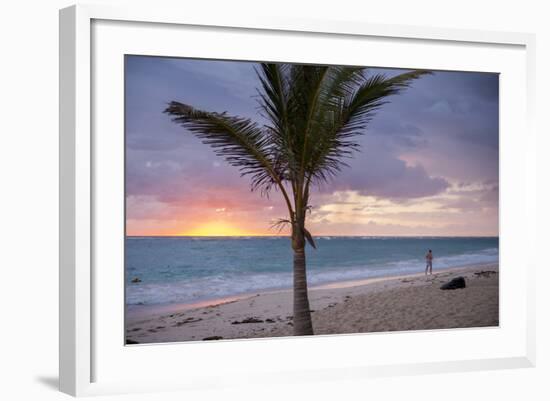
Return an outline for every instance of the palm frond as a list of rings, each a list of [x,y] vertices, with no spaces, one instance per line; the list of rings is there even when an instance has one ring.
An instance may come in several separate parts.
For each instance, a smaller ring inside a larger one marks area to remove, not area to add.
[[[316,245],[312,235],[311,234],[305,227],[303,228],[304,236],[310,245],[315,249],[316,249]]]
[[[376,74],[366,80],[348,100],[346,128],[354,130],[354,124],[358,124],[361,129],[365,124],[369,122],[373,115],[380,107],[389,102],[388,97],[396,94],[409,87],[412,81],[426,74],[431,74],[431,71],[421,70],[410,71],[388,79],[384,74]]]
[[[164,112],[172,116],[174,121],[190,131],[204,143],[212,147],[217,155],[222,157],[231,165],[238,168],[243,176],[251,175],[251,186],[252,190],[259,189],[266,194],[280,178],[273,164],[273,157],[270,152],[268,139],[261,127],[256,123],[244,118],[230,116],[226,113],[217,113],[198,110],[188,105],[172,101]]]
[[[273,229],[277,229],[278,233],[280,233],[286,226],[290,226],[292,223],[290,220],[286,219],[281,219],[281,218],[274,221],[273,221],[270,228]]]
[[[276,150],[277,156],[275,163],[280,171],[284,171],[284,179],[290,179],[289,171],[294,169],[297,162],[296,159],[295,147],[293,141],[294,136],[291,125],[288,107],[289,95],[289,84],[288,80],[289,64],[283,64],[263,63],[255,70],[261,86],[258,90],[258,101],[261,115],[269,121],[266,127],[271,145]]]
[[[405,73],[389,79],[380,74],[376,74],[361,80],[361,73],[353,70],[349,71],[343,70],[341,75],[350,75],[352,79],[339,85],[325,110],[323,117],[318,119],[323,123],[323,128],[318,131],[315,139],[316,147],[312,150],[308,168],[309,179],[318,183],[325,182],[346,166],[345,159],[350,157],[359,147],[358,138],[365,133],[367,126],[377,110],[389,101],[388,97],[396,94],[410,86],[412,81],[431,72],[421,70]]]
[[[312,145],[311,140],[311,132],[318,130],[318,124],[319,106],[324,105],[320,100],[330,72],[330,67],[326,66],[304,65],[292,65],[290,69],[288,78],[289,82],[288,111],[292,118],[291,125],[292,143],[296,160],[296,164],[293,172],[296,176],[297,181],[302,180],[308,155]]]

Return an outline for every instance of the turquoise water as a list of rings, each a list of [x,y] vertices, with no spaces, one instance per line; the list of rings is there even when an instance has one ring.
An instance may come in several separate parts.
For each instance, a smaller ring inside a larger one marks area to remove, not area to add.
[[[188,303],[265,290],[288,288],[292,287],[292,252],[288,237],[126,237],[125,263],[126,273],[126,300],[128,305],[156,305],[178,303]],[[433,269],[478,263],[497,262],[499,242],[498,237],[417,237],[316,237],[317,249],[306,248],[309,286],[327,283],[392,275],[420,272],[425,268],[424,256],[428,249],[432,249],[434,256]],[[141,279],[140,283],[130,283],[135,276]]]

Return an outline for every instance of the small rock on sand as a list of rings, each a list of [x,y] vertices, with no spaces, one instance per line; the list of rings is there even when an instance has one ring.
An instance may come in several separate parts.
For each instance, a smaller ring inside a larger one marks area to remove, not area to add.
[[[498,273],[497,272],[492,270],[488,270],[486,271],[482,271],[473,273],[478,277],[483,277],[487,278],[494,274]]]
[[[264,321],[260,319],[252,317],[250,317],[240,321],[234,321],[230,324],[240,324],[257,323],[263,323]]]
[[[185,324],[197,322],[203,320],[202,318],[197,318],[189,317],[182,321],[176,322],[176,324],[172,327],[178,327]]]

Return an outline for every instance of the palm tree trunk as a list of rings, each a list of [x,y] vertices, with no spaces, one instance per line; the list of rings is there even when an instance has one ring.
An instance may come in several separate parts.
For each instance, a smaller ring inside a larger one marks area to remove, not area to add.
[[[293,241],[294,257],[293,261],[294,281],[294,294],[293,315],[294,335],[313,335],[313,331],[310,308],[308,297],[306,270],[305,241],[303,233],[293,233]]]

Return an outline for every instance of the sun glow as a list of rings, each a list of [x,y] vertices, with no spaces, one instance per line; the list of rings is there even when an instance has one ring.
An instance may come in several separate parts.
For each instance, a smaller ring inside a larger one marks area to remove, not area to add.
[[[222,221],[211,221],[197,226],[186,231],[181,232],[179,235],[186,236],[247,236],[258,235],[258,233],[250,232],[234,226],[229,223]]]

